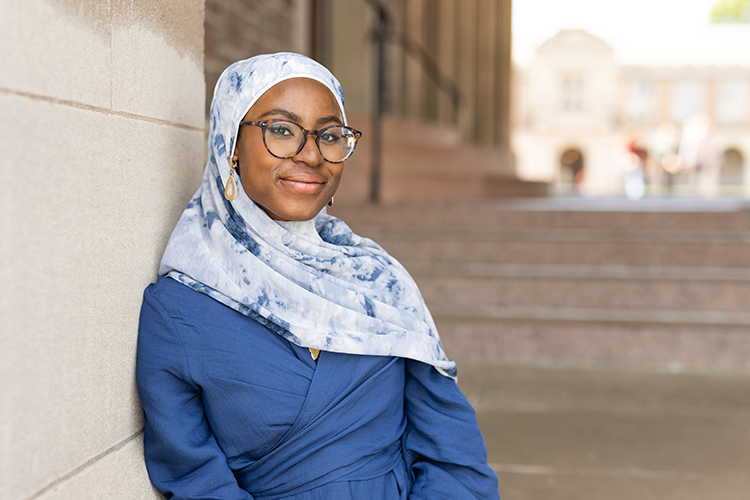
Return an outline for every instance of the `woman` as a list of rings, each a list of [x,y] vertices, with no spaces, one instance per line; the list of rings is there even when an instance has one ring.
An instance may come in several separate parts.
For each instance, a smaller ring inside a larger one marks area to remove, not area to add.
[[[455,384],[456,365],[445,356],[433,322],[417,288],[405,270],[373,241],[354,235],[343,222],[324,213],[340,182],[344,161],[353,151],[360,133],[346,126],[342,88],[323,66],[301,55],[283,53],[256,57],[230,65],[218,80],[211,108],[208,161],[203,182],[175,228],[162,260],[159,280],[145,291],[139,334],[137,380],[146,418],[144,444],[147,465],[152,482],[171,499],[374,499],[497,498],[497,479],[486,463],[486,450],[472,409]]]

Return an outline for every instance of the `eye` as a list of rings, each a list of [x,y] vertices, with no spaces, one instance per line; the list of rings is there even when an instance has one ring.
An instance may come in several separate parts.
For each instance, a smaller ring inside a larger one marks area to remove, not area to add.
[[[267,128],[267,132],[271,134],[275,139],[280,139],[291,138],[295,136],[295,134],[291,124],[284,122],[276,122],[271,124]]]
[[[321,141],[328,144],[333,144],[338,142],[341,138],[340,130],[337,126],[333,128],[325,129],[319,136]]]

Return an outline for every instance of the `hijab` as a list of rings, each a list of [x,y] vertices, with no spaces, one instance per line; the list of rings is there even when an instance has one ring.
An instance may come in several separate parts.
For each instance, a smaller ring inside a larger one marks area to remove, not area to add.
[[[455,363],[446,357],[434,322],[416,285],[405,269],[383,249],[371,240],[357,235],[342,221],[322,211],[310,221],[276,222],[247,196],[237,175],[237,197],[231,202],[224,197],[224,187],[230,175],[230,163],[236,145],[239,123],[257,99],[274,85],[291,78],[309,78],[324,84],[335,97],[345,123],[343,90],[334,76],[322,65],[304,56],[291,53],[279,53],[258,56],[232,64],[221,75],[216,86],[211,107],[207,162],[202,183],[180,218],[170,238],[160,265],[159,274],[176,280],[251,318],[297,346],[341,353],[404,357],[432,364],[440,373],[455,379],[457,375]]]

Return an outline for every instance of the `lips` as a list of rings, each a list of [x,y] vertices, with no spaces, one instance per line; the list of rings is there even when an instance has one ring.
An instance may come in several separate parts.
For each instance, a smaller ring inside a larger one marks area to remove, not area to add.
[[[319,175],[306,173],[295,174],[282,176],[279,180],[283,184],[294,191],[303,194],[315,194],[323,189],[327,182],[326,179]]]

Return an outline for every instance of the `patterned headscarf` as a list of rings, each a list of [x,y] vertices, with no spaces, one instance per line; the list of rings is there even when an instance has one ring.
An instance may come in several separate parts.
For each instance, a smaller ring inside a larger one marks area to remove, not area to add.
[[[247,196],[238,179],[238,196],[231,202],[224,198],[224,187],[230,173],[230,162],[236,143],[239,122],[261,95],[279,82],[293,78],[309,78],[320,82],[333,92],[345,122],[343,89],[327,68],[304,56],[287,52],[258,56],[235,63],[225,70],[217,82],[210,113],[209,153],[202,184],[183,213],[171,236],[160,265],[159,274],[172,278],[250,317],[298,346],[342,353],[406,357],[430,364],[447,376],[456,378],[456,365],[446,357],[433,320],[415,283],[405,269],[376,243],[353,233],[344,222],[322,211],[310,221],[280,223],[273,220]]]

